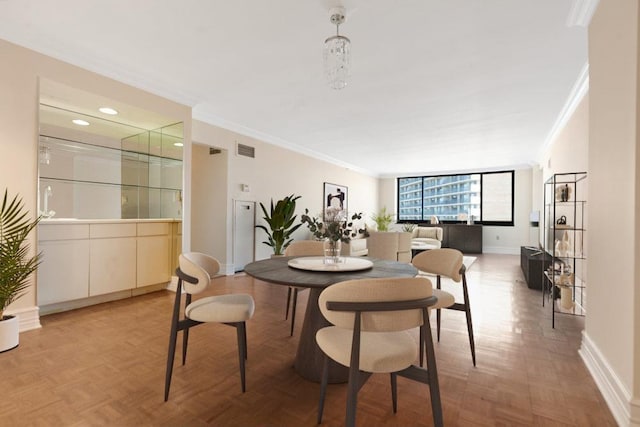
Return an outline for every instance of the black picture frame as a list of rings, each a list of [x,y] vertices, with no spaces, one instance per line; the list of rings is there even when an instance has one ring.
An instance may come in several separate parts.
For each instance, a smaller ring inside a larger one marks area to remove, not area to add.
[[[325,182],[324,181],[323,194],[323,220],[324,218],[324,213],[328,207],[337,207],[341,209],[346,214],[348,211],[348,187],[341,185]]]

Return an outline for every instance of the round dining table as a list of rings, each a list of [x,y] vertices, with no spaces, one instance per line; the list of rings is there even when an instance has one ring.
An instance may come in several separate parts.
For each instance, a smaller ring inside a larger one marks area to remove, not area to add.
[[[355,271],[312,271],[289,267],[289,261],[301,257],[275,257],[253,262],[245,266],[244,271],[248,275],[265,282],[280,285],[302,287],[309,288],[310,292],[307,306],[294,363],[295,370],[304,378],[316,382],[320,382],[324,357],[315,340],[316,331],[331,324],[323,317],[318,305],[318,298],[323,289],[333,284],[348,280],[374,278],[405,277],[415,277],[419,271],[410,264],[393,261],[368,258],[359,259],[371,261],[371,267]],[[329,370],[329,382],[334,383],[346,382],[348,378],[348,369],[330,359]]]

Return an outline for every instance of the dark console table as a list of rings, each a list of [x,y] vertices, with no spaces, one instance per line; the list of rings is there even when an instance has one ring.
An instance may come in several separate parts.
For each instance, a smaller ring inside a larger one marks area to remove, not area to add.
[[[547,268],[551,263],[551,256],[540,249],[534,247],[522,246],[521,249],[521,266],[527,285],[531,289],[536,289],[541,290],[543,285],[543,270]]]
[[[438,224],[419,224],[419,226],[430,227],[439,227],[443,229],[443,234],[442,247],[457,249],[464,253],[482,253],[483,243],[483,234],[482,225],[476,224],[471,225],[463,224],[457,224],[442,223]]]

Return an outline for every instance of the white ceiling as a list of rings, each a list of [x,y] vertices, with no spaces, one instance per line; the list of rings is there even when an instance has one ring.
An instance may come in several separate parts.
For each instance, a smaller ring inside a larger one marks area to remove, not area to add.
[[[0,5],[0,37],[13,42],[194,107],[194,118],[322,157],[371,174],[384,176],[502,168],[535,163],[587,60],[587,28],[566,25],[573,0],[345,0],[136,0],[89,1],[85,0],[1,0]],[[336,91],[326,85],[322,70],[322,41],[336,31],[329,21],[328,9],[339,2],[347,7],[347,19],[340,32],[352,40],[352,75],[348,88]]]

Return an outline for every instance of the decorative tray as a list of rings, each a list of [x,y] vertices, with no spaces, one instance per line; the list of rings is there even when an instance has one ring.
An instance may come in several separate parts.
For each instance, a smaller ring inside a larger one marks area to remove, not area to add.
[[[358,257],[340,257],[340,263],[334,263],[326,264],[324,256],[316,256],[314,257],[301,257],[292,259],[287,262],[290,267],[302,270],[328,272],[335,272],[356,271],[368,269],[372,267],[373,263],[369,260]]]

